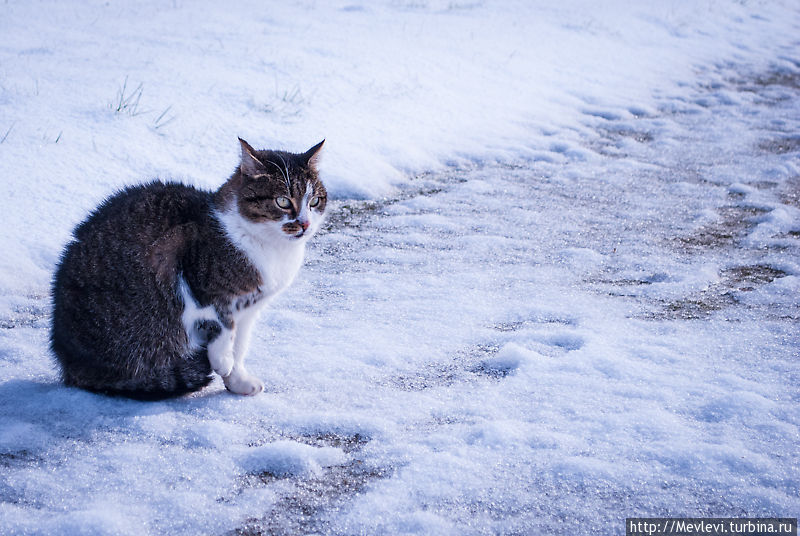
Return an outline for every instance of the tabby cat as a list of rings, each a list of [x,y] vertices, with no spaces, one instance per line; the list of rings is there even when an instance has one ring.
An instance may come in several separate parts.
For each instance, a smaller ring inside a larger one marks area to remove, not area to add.
[[[66,384],[97,392],[140,399],[161,399],[200,390],[212,380],[212,371],[221,376],[228,391],[243,395],[256,395],[264,389],[261,381],[246,371],[243,363],[254,322],[265,303],[290,285],[302,264],[306,242],[319,229],[326,205],[326,191],[317,174],[316,163],[323,141],[301,154],[267,150],[257,151],[241,138],[241,163],[233,174],[215,193],[180,184],[156,181],[122,190],[102,203],[74,232],[74,239],[66,247],[54,276],[51,345]]]

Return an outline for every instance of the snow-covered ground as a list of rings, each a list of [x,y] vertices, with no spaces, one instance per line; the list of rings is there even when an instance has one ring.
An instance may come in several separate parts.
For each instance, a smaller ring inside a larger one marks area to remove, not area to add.
[[[291,5],[168,3],[11,2],[0,5],[0,186],[6,231],[0,239],[0,523],[1,534],[524,534],[621,533],[626,516],[796,516],[800,513],[800,58],[800,9],[792,2],[501,2],[310,2]],[[264,313],[247,363],[268,384],[265,394],[247,399],[226,394],[220,382],[191,397],[153,404],[111,399],[60,386],[47,349],[49,275],[71,230],[100,199],[119,187],[159,175],[215,188],[237,164],[237,134],[258,146],[301,150],[327,137],[322,171],[333,197],[327,232],[315,238],[299,280]]]

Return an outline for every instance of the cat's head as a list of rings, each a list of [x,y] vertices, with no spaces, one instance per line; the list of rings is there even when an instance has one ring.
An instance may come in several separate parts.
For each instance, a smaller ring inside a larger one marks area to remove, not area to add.
[[[263,228],[265,232],[290,241],[304,240],[312,236],[319,228],[322,222],[327,200],[327,191],[318,176],[316,165],[324,140],[307,151],[300,154],[268,150],[257,151],[240,138],[241,150],[241,162],[236,173],[220,191],[228,209],[236,210],[250,229]]]

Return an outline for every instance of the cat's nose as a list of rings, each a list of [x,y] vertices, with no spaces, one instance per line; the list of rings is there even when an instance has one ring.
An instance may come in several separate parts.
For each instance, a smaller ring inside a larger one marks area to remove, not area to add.
[[[298,222],[301,226],[304,232],[305,231],[309,228],[310,222],[307,220],[298,220]]]

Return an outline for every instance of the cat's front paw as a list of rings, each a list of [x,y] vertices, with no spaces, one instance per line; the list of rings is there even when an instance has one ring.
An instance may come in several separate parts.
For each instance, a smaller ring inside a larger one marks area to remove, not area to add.
[[[248,396],[253,396],[258,394],[263,391],[264,387],[263,383],[259,379],[252,375],[246,373],[242,374],[235,374],[235,373],[223,378],[224,384],[229,391],[236,394]]]

